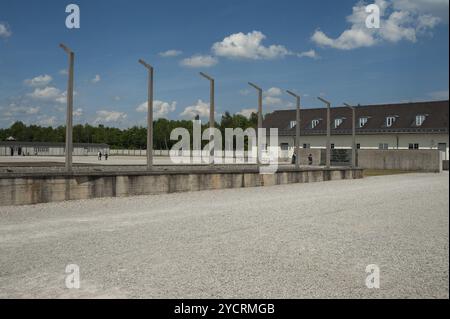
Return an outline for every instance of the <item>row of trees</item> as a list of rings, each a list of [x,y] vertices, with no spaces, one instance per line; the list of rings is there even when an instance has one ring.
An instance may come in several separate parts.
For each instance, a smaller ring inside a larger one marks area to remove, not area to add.
[[[84,125],[75,125],[73,128],[73,141],[76,143],[105,143],[114,149],[146,149],[146,136],[147,132],[146,127],[135,126],[125,129],[121,129],[102,125],[94,126],[86,124]],[[0,140],[4,141],[10,136],[19,141],[36,142],[65,142],[65,126],[59,126],[55,128],[32,125],[28,126],[21,122],[16,122],[8,128],[4,129],[0,129]],[[154,149],[170,149],[176,141],[170,141],[170,135],[171,131],[178,127],[186,128],[192,136],[193,121],[184,120],[170,120],[161,118],[154,121]],[[257,116],[254,112],[249,118],[238,114],[232,115],[228,112],[225,112],[221,119],[220,123],[215,123],[216,127],[220,129],[224,138],[225,128],[241,128],[245,130],[250,127],[256,128],[257,124]],[[208,128],[209,123],[202,124],[202,129]]]

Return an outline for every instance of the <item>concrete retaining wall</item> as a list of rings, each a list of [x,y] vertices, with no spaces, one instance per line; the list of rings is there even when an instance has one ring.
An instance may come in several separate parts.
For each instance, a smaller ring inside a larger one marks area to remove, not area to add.
[[[278,185],[282,184],[316,182],[332,180],[363,178],[362,170],[356,169],[322,169],[300,170],[286,169],[271,175],[262,175],[256,170],[243,172],[238,170],[225,172],[210,171],[194,172],[108,173],[73,174],[69,175],[55,174],[30,174],[25,176],[5,177],[0,177],[0,206],[11,205],[20,205],[81,199],[86,199],[104,197],[113,197],[156,194],[217,189]]]
[[[359,168],[368,169],[390,169],[410,171],[439,172],[442,172],[442,156],[440,150],[358,150],[357,163]]]

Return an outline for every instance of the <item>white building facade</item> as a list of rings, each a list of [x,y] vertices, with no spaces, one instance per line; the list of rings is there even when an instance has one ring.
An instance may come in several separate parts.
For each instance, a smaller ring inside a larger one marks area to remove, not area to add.
[[[358,149],[438,149],[443,152],[442,159],[449,160],[449,144],[448,125],[449,101],[425,102],[362,106],[355,106],[355,112],[356,144]],[[326,126],[327,112],[325,108],[319,109],[302,109],[300,117],[300,148],[326,148]],[[282,157],[291,157],[295,144],[295,110],[280,110],[267,115],[264,122],[264,128],[279,128],[279,146]],[[350,108],[344,107],[333,107],[330,112],[331,140],[331,147],[335,149],[350,149],[352,145],[352,112]]]
[[[36,142],[5,141],[0,141],[0,156],[65,156],[65,143]],[[109,155],[109,145],[105,144],[83,143],[73,143],[73,156],[86,156],[97,155],[99,151],[103,154],[108,153]]]

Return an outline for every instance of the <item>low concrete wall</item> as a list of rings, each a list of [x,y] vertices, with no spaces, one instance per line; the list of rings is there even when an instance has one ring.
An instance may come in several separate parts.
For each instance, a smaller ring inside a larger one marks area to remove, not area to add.
[[[443,170],[447,170],[448,172],[449,168],[449,160],[443,160],[442,162]]]
[[[257,169],[244,171],[234,170],[223,172],[214,171],[182,172],[129,172],[111,173],[113,172],[60,174],[55,173],[47,174],[28,174],[20,176],[0,177],[0,206],[11,205],[20,205],[81,199],[156,194],[217,189],[265,186],[294,183],[303,183],[345,179],[354,179],[364,177],[361,169],[304,169],[298,170],[287,168],[274,174],[268,175],[261,175]]]
[[[357,163],[358,167],[365,169],[390,169],[410,171],[439,172],[442,172],[442,163],[441,152],[438,150],[358,150]]]

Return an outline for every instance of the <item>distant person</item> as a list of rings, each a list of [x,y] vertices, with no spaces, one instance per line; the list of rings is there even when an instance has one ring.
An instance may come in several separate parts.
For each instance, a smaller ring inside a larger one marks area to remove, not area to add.
[[[313,164],[313,159],[312,154],[309,154],[308,157],[308,164],[311,165]]]
[[[98,153],[98,160],[100,160],[101,162],[102,154],[100,150]]]
[[[108,153],[104,153],[106,154],[104,155],[105,157],[106,162],[108,159]]]
[[[295,164],[296,162],[296,156],[295,151],[292,156],[291,164]]]

